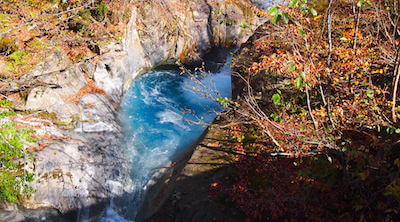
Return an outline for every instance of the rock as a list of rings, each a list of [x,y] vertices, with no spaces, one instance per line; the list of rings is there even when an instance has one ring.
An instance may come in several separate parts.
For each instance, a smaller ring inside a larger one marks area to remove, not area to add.
[[[71,96],[77,93],[86,83],[85,79],[82,74],[78,67],[77,67],[70,62],[67,57],[60,52],[56,52],[51,54],[42,62],[35,66],[31,72],[30,77],[38,80],[48,85],[54,85],[57,90],[65,97]]]
[[[44,208],[54,208],[63,213],[69,213],[81,209],[88,209],[90,213],[87,218],[98,218],[108,202],[110,196],[126,194],[132,192],[131,180],[127,180],[130,166],[121,144],[122,138],[121,130],[116,118],[117,112],[105,96],[98,94],[88,94],[81,97],[78,105],[82,119],[77,123],[77,127],[73,130],[62,130],[52,126],[40,130],[59,137],[55,140],[50,140],[48,146],[36,153],[35,170],[35,180],[31,185],[37,192],[33,194],[32,198],[26,200],[22,203],[25,208],[33,209]]]
[[[37,111],[45,111],[51,113],[55,113],[59,120],[68,124],[72,122],[75,116],[79,116],[79,110],[77,106],[70,101],[66,100],[60,92],[56,90],[49,88],[39,87],[32,90],[28,96],[25,108],[26,110]]]
[[[265,10],[269,9],[267,8],[273,5],[281,5],[285,2],[282,0],[251,0],[252,4],[256,6],[261,9]]]
[[[95,84],[103,88],[106,94],[90,93],[74,96],[88,83],[78,68],[63,60],[64,56],[57,54],[48,56],[52,58],[40,64],[33,75],[37,79],[49,85],[56,85],[56,88],[43,86],[35,88],[29,93],[24,109],[31,110],[41,110],[55,114],[58,120],[74,121],[74,129],[61,129],[52,123],[45,127],[38,127],[37,132],[46,136],[40,141],[48,143],[46,147],[37,151],[34,166],[35,180],[31,184],[37,192],[20,204],[27,209],[38,209],[43,208],[56,209],[63,214],[70,215],[75,220],[79,217],[84,217],[78,220],[92,220],[99,217],[113,195],[125,195],[132,192],[131,180],[127,179],[129,174],[130,163],[123,149],[121,129],[117,117],[117,107],[123,94],[124,78],[125,71],[119,69],[124,58],[116,56],[118,47],[114,46],[115,50],[98,62],[95,71],[90,64],[85,66],[85,71],[93,71],[92,77],[96,80]],[[23,215],[28,214],[31,219],[48,212],[27,213],[27,210],[23,210]],[[71,101],[72,97],[76,99],[76,103]],[[50,72],[45,72],[47,66]],[[36,119],[32,122],[40,121]]]
[[[21,222],[25,221],[25,217],[21,214],[15,211],[16,210],[10,211],[1,211],[0,209],[0,215],[1,221],[6,221]]]
[[[81,109],[81,118],[80,125],[74,130],[77,132],[87,132],[91,133],[96,132],[120,132],[121,128],[116,120],[117,111],[114,108],[105,97],[105,96],[97,94],[88,94],[83,96],[79,102],[79,106]]]
[[[114,52],[110,53],[97,63],[93,78],[95,81],[97,86],[103,90],[113,101],[115,104],[119,104],[124,92],[127,91],[128,86],[124,84],[130,85],[130,82],[126,83],[126,78],[128,71],[125,64],[123,60],[124,54],[113,51]]]
[[[69,98],[76,94],[86,83],[81,71],[70,63],[66,57],[59,52],[48,55],[47,59],[40,63],[34,68],[29,76],[30,79],[41,82],[43,86],[37,87],[31,90],[27,97],[26,105],[23,109],[33,111],[45,111],[49,113],[55,113],[55,114],[59,120],[68,124],[72,122],[74,118],[79,117],[79,109]]]
[[[257,27],[261,20],[253,15],[249,9],[239,1],[209,0],[185,1],[169,0],[161,3],[150,1],[133,9],[132,17],[127,29],[128,37],[125,42],[125,47],[127,51],[126,64],[129,64],[129,75],[132,78],[155,66],[162,64],[173,64],[178,60],[187,64],[200,63],[206,52],[215,47],[235,47],[246,41],[247,39]]]

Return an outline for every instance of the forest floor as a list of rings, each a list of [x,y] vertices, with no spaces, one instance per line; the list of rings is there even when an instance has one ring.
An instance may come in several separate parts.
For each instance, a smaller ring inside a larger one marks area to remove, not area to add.
[[[78,63],[88,59],[92,59],[105,52],[102,51],[107,44],[120,41],[124,35],[124,31],[130,17],[130,12],[129,8],[133,6],[128,1],[116,0],[86,1],[73,0],[71,1],[57,1],[49,0],[45,1],[35,0],[24,1],[16,0],[0,0],[0,78],[6,81],[19,78],[28,74],[30,69],[45,58],[49,53],[57,51],[63,51],[73,63]]]

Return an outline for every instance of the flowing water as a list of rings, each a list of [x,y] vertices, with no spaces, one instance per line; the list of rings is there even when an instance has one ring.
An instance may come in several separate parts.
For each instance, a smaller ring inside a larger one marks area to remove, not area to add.
[[[218,112],[222,111],[220,104],[211,98],[223,97],[231,98],[231,90],[230,63],[225,63],[220,72],[197,76],[193,82],[194,75],[181,75],[179,70],[172,68],[156,69],[142,76],[133,82],[129,92],[125,95],[121,108],[120,118],[124,129],[127,146],[131,153],[132,167],[132,178],[134,185],[134,190],[128,208],[123,212],[114,208],[112,203],[105,211],[100,221],[128,221],[123,217],[128,217],[131,221],[139,210],[149,181],[154,174],[171,161],[176,153],[193,145],[203,132],[207,124],[212,122]]]

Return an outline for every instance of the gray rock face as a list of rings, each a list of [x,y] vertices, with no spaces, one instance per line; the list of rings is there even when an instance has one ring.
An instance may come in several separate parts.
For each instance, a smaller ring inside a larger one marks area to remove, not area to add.
[[[198,0],[194,1],[190,0],[169,0],[167,1],[148,1],[134,9],[127,31],[129,38],[126,38],[125,45],[127,53],[126,64],[129,64],[129,78],[132,79],[149,69],[160,64],[173,64],[177,61],[184,63],[196,63],[201,62],[203,57],[211,48],[218,47],[235,47],[246,41],[260,23],[260,19],[254,16],[248,8],[240,1],[210,0]]]
[[[29,126],[33,126],[36,130],[36,135],[40,138],[39,147],[35,154],[35,161],[32,167],[36,179],[31,185],[36,191],[31,198],[25,200],[21,203],[23,208],[32,209],[46,208],[57,209],[60,213],[79,215],[79,221],[89,221],[100,216],[101,212],[108,203],[111,196],[118,196],[132,192],[129,177],[129,169],[131,164],[124,153],[121,130],[118,118],[118,105],[123,94],[124,76],[125,71],[121,70],[123,58],[118,46],[111,45],[112,50],[101,59],[96,65],[86,64],[86,70],[92,69],[94,73],[86,73],[76,66],[72,64],[60,53],[53,54],[37,66],[32,73],[32,78],[44,84],[31,90],[28,96],[24,109],[48,113],[56,118],[54,123],[34,115],[30,118],[19,115],[15,122]],[[25,210],[21,213],[31,218],[36,215]],[[41,215],[47,212],[37,211]],[[41,143],[45,148],[40,148]],[[94,210],[96,206],[98,210]]]
[[[71,64],[66,57],[59,53],[52,54],[34,68],[31,74],[32,78],[43,83],[42,86],[34,88],[28,96],[25,108],[26,110],[37,111],[46,111],[50,113],[55,113],[60,120],[64,122],[69,123],[73,120],[74,116],[78,115],[79,111],[78,107],[67,99],[78,92],[78,90],[84,86],[86,82],[79,69]]]
[[[117,117],[118,107],[122,97],[129,87],[134,78],[150,69],[162,64],[173,64],[177,61],[192,63],[200,62],[203,57],[211,48],[225,46],[233,47],[245,42],[260,22],[240,1],[210,0],[171,0],[155,1],[143,1],[133,11],[123,46],[119,45],[109,45],[110,51],[94,64],[89,62],[79,67],[70,63],[62,53],[52,54],[32,71],[31,76],[43,84],[30,91],[24,109],[31,111],[42,111],[55,116],[57,120],[52,122],[40,118],[25,120],[22,116],[17,120],[29,124],[39,124],[37,134],[42,136],[40,143],[47,143],[46,147],[36,152],[36,159],[33,167],[36,177],[32,185],[37,191],[32,197],[22,203],[22,207],[31,209],[50,208],[66,213],[85,208],[89,209],[106,201],[112,196],[128,195],[133,190],[129,177],[131,164],[125,152],[119,121]],[[99,211],[88,210],[79,213],[79,221],[91,220],[92,215],[99,216]],[[60,123],[69,127],[60,128]]]
[[[251,0],[252,4],[256,6],[261,9],[267,10],[268,8],[269,7],[273,5],[281,5],[285,2],[282,0]]]
[[[123,140],[119,124],[116,119],[117,112],[105,96],[98,94],[86,94],[80,100],[77,106],[79,110],[80,118],[74,130],[63,130],[51,125],[49,127],[42,129],[43,134],[50,134],[58,139],[48,141],[49,145],[36,153],[35,170],[35,181],[32,185],[37,191],[32,197],[24,202],[24,206],[32,209],[40,207],[49,207],[58,209],[60,212],[65,213],[71,210],[93,206],[106,200],[112,195],[120,195],[125,192],[129,192],[129,180],[127,180],[129,169],[129,165],[128,161],[125,157],[121,142]]]

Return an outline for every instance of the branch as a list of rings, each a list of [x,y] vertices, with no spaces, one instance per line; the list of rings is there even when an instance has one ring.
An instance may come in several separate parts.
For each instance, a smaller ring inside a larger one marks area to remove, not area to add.
[[[400,44],[398,44],[398,49],[397,49],[395,67],[394,71],[395,81],[393,90],[392,107],[392,116],[393,122],[397,122],[395,107],[396,109],[396,102],[397,92],[400,76],[400,67],[399,58],[400,48]]]
[[[4,35],[10,32],[21,28],[30,24],[34,22],[34,19],[32,19],[27,22],[21,25],[7,30],[1,33],[0,32],[0,36]]]

